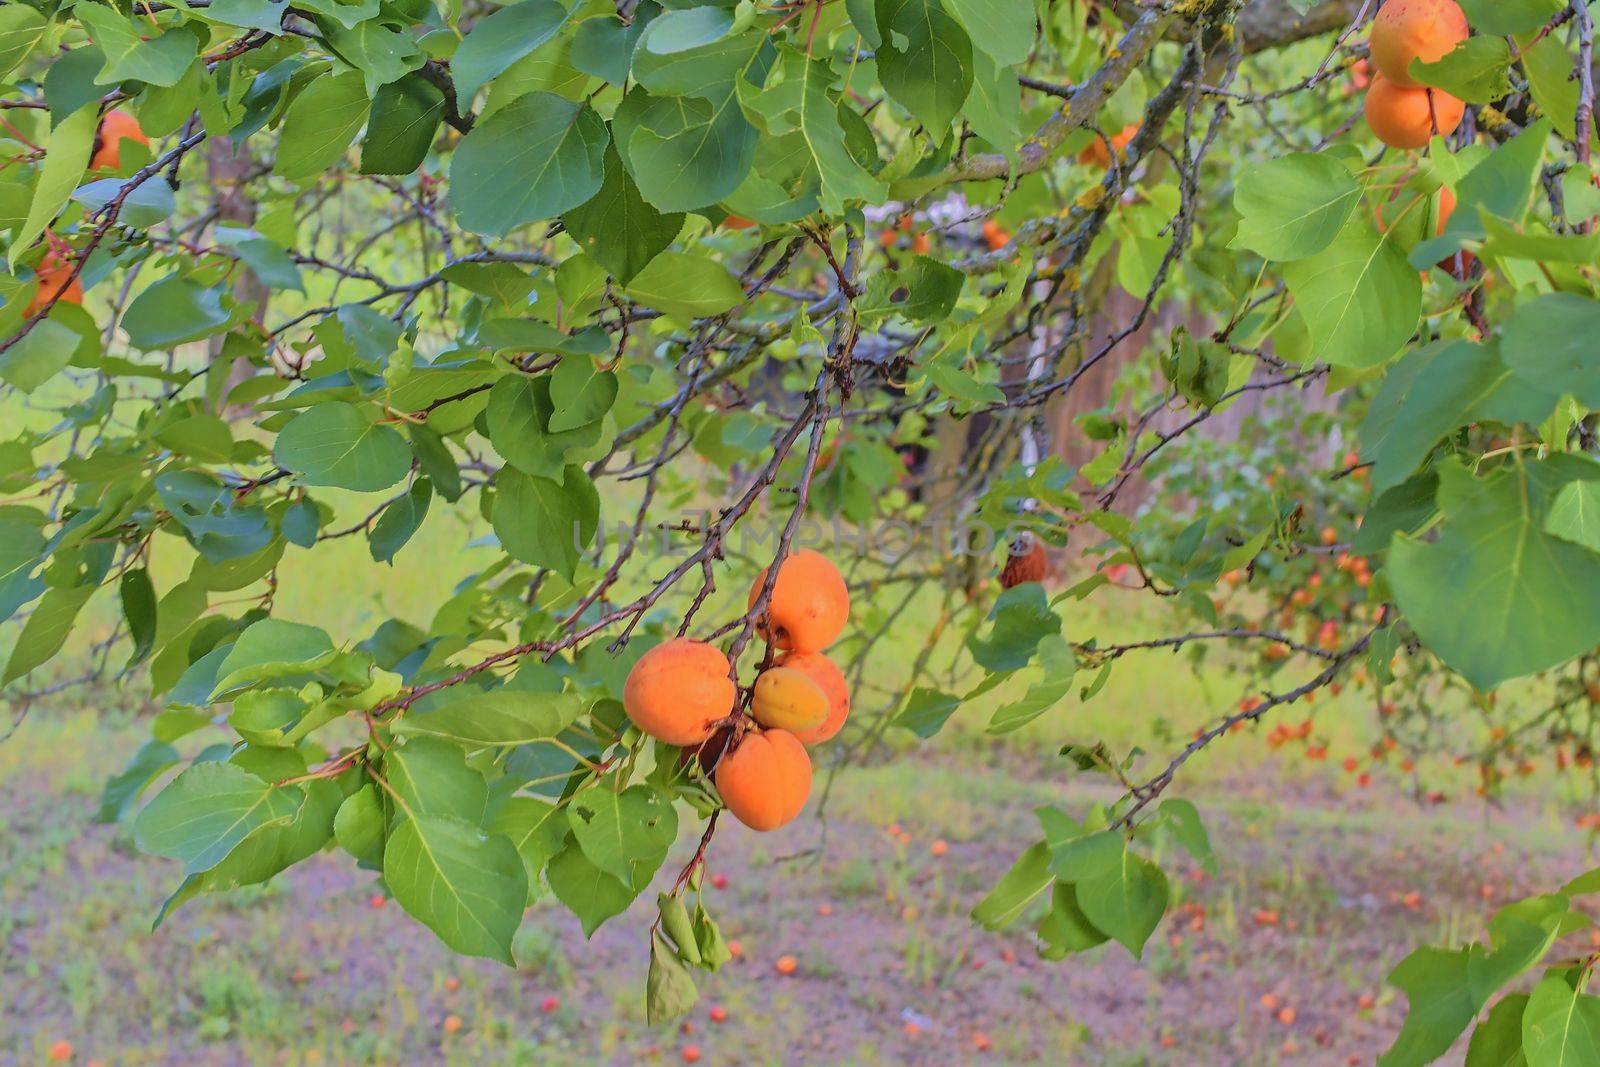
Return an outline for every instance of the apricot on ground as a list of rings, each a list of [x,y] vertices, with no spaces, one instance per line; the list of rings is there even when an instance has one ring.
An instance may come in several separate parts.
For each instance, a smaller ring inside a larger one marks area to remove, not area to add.
[[[1465,105],[1461,100],[1439,90],[1399,86],[1379,74],[1374,78],[1366,96],[1364,110],[1367,123],[1378,140],[1393,148],[1412,149],[1425,146],[1433,135],[1447,136],[1458,127],[1464,115]]]
[[[812,771],[809,757],[800,741],[790,732],[776,729],[746,734],[735,749],[722,758],[715,773],[715,784],[724,804],[733,815],[750,828],[759,831],[775,830],[793,820],[803,808],[811,787]]]
[[[112,109],[102,117],[97,134],[96,144],[89,166],[90,170],[110,169],[117,170],[121,165],[121,141],[132,140],[148,147],[150,141],[133,115],[120,109]]]
[[[798,739],[806,745],[817,744],[831,739],[839,733],[848,717],[850,709],[850,695],[847,681],[842,671],[824,654],[817,652],[788,652],[777,661],[778,666],[799,671],[807,676],[821,688],[828,701],[828,711],[824,721],[810,729],[794,731]]]
[[[1386,0],[1374,18],[1370,38],[1370,57],[1378,72],[1398,86],[1415,88],[1420,84],[1410,75],[1410,64],[1417,59],[1429,64],[1443,58],[1468,37],[1469,29],[1467,17],[1455,0]]]
[[[810,652],[819,651],[831,644],[842,632],[849,616],[849,594],[842,575],[826,557],[813,550],[801,549],[783,559],[762,626],[764,631],[770,626],[769,640],[780,649]],[[767,570],[762,570],[751,587],[747,607],[754,608],[766,580]]]
[[[84,292],[81,279],[73,276],[73,265],[53,249],[45,255],[36,272],[39,285],[38,291],[25,311],[25,316],[31,317],[44,308],[59,294],[59,302],[82,304]]]
[[[775,666],[761,673],[754,683],[750,707],[752,715],[762,726],[787,730],[796,733],[818,727],[827,719],[830,708],[828,697],[819,684],[803,672],[789,667]]]
[[[730,666],[726,656],[712,645],[686,638],[675,638],[649,650],[636,662],[625,682],[623,696],[624,709],[632,722],[645,733],[668,744],[683,746],[700,745],[710,737],[715,722],[731,713],[736,697],[736,688],[730,676]]]

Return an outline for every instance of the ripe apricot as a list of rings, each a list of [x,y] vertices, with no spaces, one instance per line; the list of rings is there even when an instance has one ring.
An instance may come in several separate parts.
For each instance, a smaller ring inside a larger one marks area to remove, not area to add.
[[[783,955],[776,961],[775,968],[780,974],[787,975],[791,975],[795,973],[797,969],[797,961],[793,956],[787,955]]]
[[[627,715],[640,730],[668,744],[683,746],[700,745],[712,734],[712,724],[730,713],[737,695],[726,656],[712,645],[686,638],[674,638],[646,652],[631,669],[624,686],[623,701]]]
[[[754,685],[750,706],[753,717],[763,726],[799,732],[816,728],[828,718],[829,700],[821,686],[808,675],[794,668],[780,666],[771,668],[758,676]]]
[[[799,671],[819,686],[828,699],[828,713],[821,723],[808,729],[793,731],[802,744],[813,745],[832,739],[842,728],[850,712],[850,698],[848,684],[842,672],[827,656],[819,652],[788,652],[777,661],[778,666]]]
[[[73,1050],[71,1043],[65,1040],[57,1040],[50,1045],[47,1053],[50,1060],[55,1061],[65,1061],[71,1058]]]
[[[1112,152],[1103,136],[1097,136],[1095,140],[1081,152],[1078,158],[1080,163],[1106,169],[1112,165]],[[1133,123],[1126,126],[1111,138],[1110,145],[1115,147],[1119,158],[1140,128],[1138,123]]]
[[[121,141],[132,140],[148,147],[150,140],[143,132],[136,118],[129,113],[120,109],[112,109],[103,116],[98,129],[95,146],[89,165],[90,170],[108,169],[117,171],[121,165]]]
[[[1007,559],[1000,576],[1001,588],[1009,589],[1028,582],[1042,582],[1049,571],[1049,561],[1042,540],[1026,534],[1018,543],[1009,547]]]
[[[1380,141],[1393,148],[1410,149],[1423,147],[1435,133],[1443,136],[1452,133],[1459,125],[1464,115],[1465,105],[1461,100],[1439,90],[1399,86],[1382,75],[1375,77],[1365,99],[1365,117],[1370,128]]]
[[[1435,62],[1450,52],[1469,35],[1467,17],[1455,0],[1386,0],[1373,20],[1370,39],[1370,57],[1379,74],[1401,87],[1417,87],[1419,83],[1410,74],[1410,64],[1415,58],[1427,63]]]
[[[804,747],[792,733],[781,729],[746,734],[736,749],[721,758],[715,773],[715,784],[724,804],[745,825],[757,831],[769,831],[779,828],[794,819],[803,807],[810,791],[812,774],[811,763]]]
[[[446,1016],[443,1022],[442,1028],[448,1034],[458,1033],[462,1026],[462,1020],[457,1016],[452,1014]]]
[[[52,300],[82,305],[84,291],[81,279],[73,277],[73,266],[65,257],[52,250],[45,255],[36,271],[39,287],[37,292],[24,312],[25,316],[30,317],[50,305]]]
[[[770,639],[778,648],[806,652],[820,651],[834,641],[843,630],[849,614],[849,594],[842,575],[826,557],[813,550],[801,549],[782,560],[762,628],[771,627]],[[763,570],[751,587],[747,607],[754,608],[766,580],[767,571]]]

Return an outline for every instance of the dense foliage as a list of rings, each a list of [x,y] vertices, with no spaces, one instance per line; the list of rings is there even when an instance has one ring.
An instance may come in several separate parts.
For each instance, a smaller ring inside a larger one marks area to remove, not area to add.
[[[0,377],[19,416],[0,441],[0,615],[21,619],[3,681],[24,712],[79,621],[111,602],[122,621],[94,658],[160,700],[151,738],[106,790],[102,818],[132,816],[140,847],[184,866],[162,918],[196,895],[264,881],[326,847],[341,847],[455,951],[506,960],[529,899],[551,893],[591,932],[650,889],[659,893],[647,984],[652,1018],[687,1010],[693,973],[728,958],[700,878],[724,802],[749,824],[794,813],[720,772],[795,712],[782,693],[750,720],[753,681],[773,670],[783,564],[819,548],[849,581],[849,627],[832,649],[856,708],[842,735],[791,757],[837,764],[890,727],[929,738],[965,703],[1025,679],[988,727],[1005,734],[1099,690],[1112,670],[1162,649],[1227,656],[1246,678],[1244,699],[1171,753],[1130,755],[1063,732],[1062,768],[1110,775],[1122,796],[1104,807],[1039,811],[1040,835],[973,914],[987,928],[1030,920],[1049,958],[1115,941],[1138,955],[1168,908],[1164,839],[1209,864],[1212,851],[1195,805],[1167,794],[1190,755],[1269,718],[1274,744],[1317,742],[1283,715],[1324,688],[1360,686],[1406,759],[1437,749],[1441,693],[1457,690],[1504,722],[1480,762],[1486,791],[1533,756],[1592,769],[1600,634],[1600,371],[1591,13],[1583,0],[1462,0],[1468,25],[1399,71],[1365,31],[1378,4],[1300,0],[518,0],[12,0],[0,6]],[[1537,987],[1501,998],[1473,1032],[1469,1062],[1595,1063],[1591,962],[1560,949],[1595,874],[1498,914],[1487,946],[1418,950],[1393,975],[1414,1009],[1386,1064],[1438,1058],[1520,974],[1547,966]],[[335,538],[362,537],[389,563],[424,524],[474,512],[493,534],[493,562],[439,595],[436,614],[350,635],[275,613],[279,561]],[[688,636],[730,662],[734,706],[681,749],[645,723],[625,683],[646,649]],[[1162,607],[1169,634],[1121,646],[1080,631],[1076,606],[1131,587]],[[688,865],[657,878],[681,827],[704,822]],[[1255,403],[1236,442],[1205,437],[1209,420]],[[924,619],[922,646],[882,648],[883,636],[905,617]],[[1066,407],[1108,373],[1111,402]],[[1052,596],[1040,544],[1068,574]]]

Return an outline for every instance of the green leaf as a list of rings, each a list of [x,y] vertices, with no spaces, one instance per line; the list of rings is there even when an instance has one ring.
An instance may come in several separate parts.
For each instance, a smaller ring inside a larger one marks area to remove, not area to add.
[[[1181,798],[1168,798],[1160,804],[1159,812],[1168,822],[1174,837],[1207,872],[1214,874],[1217,868],[1215,856],[1206,830],[1197,808],[1192,802]]]
[[[590,937],[604,922],[626,910],[638,894],[620,880],[596,867],[585,855],[576,842],[571,841],[549,861],[547,879],[557,898],[578,917],[586,937]]]
[[[1049,635],[1059,633],[1062,621],[1049,607],[1047,596],[1041,584],[1031,581],[1001,592],[990,614],[993,624],[987,640],[980,640],[975,633],[966,644],[978,664],[991,671],[1014,671],[1028,665],[1040,641]]]
[[[595,197],[563,214],[564,226],[574,240],[621,284],[626,285],[656,256],[668,248],[681,230],[684,217],[681,213],[663,213],[644,200],[613,145],[608,145],[604,161],[604,181]]]
[[[82,338],[71,328],[50,318],[40,321],[0,356],[0,378],[22,393],[30,393],[52,379],[68,365]]]
[[[449,815],[419,813],[395,827],[384,846],[383,879],[403,909],[433,930],[451,948],[466,955],[488,957],[513,966],[511,942],[521,921],[527,895],[527,876],[516,848],[503,836],[489,836],[462,819]]]
[[[375,867],[381,865],[385,838],[385,821],[382,802],[378,786],[369,783],[348,796],[341,802],[334,821],[334,835],[340,846],[362,863]]]
[[[1504,36],[1479,34],[1462,41],[1449,53],[1432,63],[1413,58],[1409,73],[1420,84],[1439,88],[1471,104],[1487,104],[1503,98],[1510,90],[1509,69],[1512,59],[1510,47]]]
[[[550,93],[536,92],[522,96],[475,126],[456,148],[451,160],[449,198],[460,224],[471,232],[502,236],[523,225],[559,215],[592,199],[602,187],[608,134],[604,123],[589,104],[572,102]]]
[[[153,179],[133,187],[132,179],[104,178],[86,184],[74,191],[73,199],[83,204],[91,212],[97,212],[127,191],[117,218],[119,223],[146,229],[164,221],[176,211],[174,189],[165,180]]]
[[[1576,457],[1560,456],[1544,461],[1524,460],[1480,480],[1453,462],[1441,465],[1438,501],[1444,516],[1444,531],[1436,542],[1424,543],[1400,534],[1393,543],[1389,579],[1401,610],[1426,645],[1478,689],[1488,691],[1507,679],[1552,667],[1600,643],[1600,617],[1592,608],[1600,594],[1600,555],[1544,533],[1545,516],[1557,491],[1570,481],[1600,479],[1600,466]]]
[[[122,610],[134,647],[127,665],[131,667],[144,659],[153,648],[157,632],[158,602],[147,568],[140,567],[127,569],[118,583]]]
[[[781,78],[771,79],[755,105],[768,117],[768,132],[776,136],[797,132],[821,178],[821,203],[828,214],[842,214],[846,202],[865,201],[875,204],[887,198],[887,187],[864,168],[848,148],[840,117],[839,105],[830,92],[837,78],[824,61],[808,59],[800,53],[787,53],[780,68]]]
[[[1503,346],[1492,343],[1481,345],[1459,340],[1414,351],[1401,364],[1418,363],[1384,383],[1380,391],[1380,404],[1396,403],[1396,414],[1384,427],[1362,424],[1363,453],[1374,461],[1373,488],[1379,492],[1399,484],[1416,470],[1442,438],[1461,427],[1479,421],[1539,423],[1552,411],[1557,399],[1512,372],[1502,360]]]
[[[139,848],[148,853],[184,861],[186,875],[204,872],[218,865],[250,834],[265,826],[289,823],[306,798],[303,790],[295,786],[277,787],[232,763],[205,762],[192,765],[179,775],[138,814],[133,825]]]
[[[1522,1022],[1529,995],[1519,993],[1505,996],[1491,1008],[1487,1016],[1474,1028],[1464,1062],[1464,1067],[1527,1067],[1527,1059],[1523,1052]]]
[[[623,161],[644,199],[662,212],[696,211],[728,198],[741,185],[755,161],[758,135],[739,107],[731,85],[723,96],[713,100],[697,97],[655,97],[641,88],[631,89],[613,117],[614,142]]]
[[[491,525],[505,550],[515,558],[534,565],[547,567],[572,580],[583,548],[592,541],[599,522],[599,497],[594,485],[580,467],[568,465],[561,480],[525,474],[510,467],[503,468],[495,478],[496,492]]]
[[[1069,954],[1088,950],[1106,942],[1109,935],[1095,927],[1079,905],[1073,884],[1058,881],[1053,887],[1051,909],[1041,921],[1038,932],[1045,945],[1043,955],[1050,959],[1059,959]]]
[[[273,450],[276,463],[300,476],[307,485],[336,487],[358,492],[378,492],[399,482],[409,472],[413,455],[404,437],[392,427],[369,421],[360,408],[342,402],[317,405],[296,416],[280,432]]]
[[[487,807],[488,785],[481,773],[467,762],[461,746],[432,737],[418,736],[410,738],[404,745],[392,748],[385,756],[384,769],[388,781],[402,803],[397,818],[426,813],[453,816],[475,824],[482,822]]]
[[[961,25],[947,13],[939,0],[877,0],[876,17],[883,43],[877,53],[880,80],[888,94],[928,128],[935,142],[943,140],[944,134],[966,100],[975,76],[971,39]]]
[[[593,788],[581,791],[568,803],[568,821],[574,837],[586,857],[596,867],[637,891],[646,887],[677,837],[678,820],[671,802],[666,796],[647,786],[635,785],[618,794],[606,788]]]
[[[937,323],[947,318],[954,309],[965,282],[965,276],[955,269],[926,256],[912,256],[903,268],[873,272],[867,277],[867,294],[856,304],[860,314],[869,321],[875,317],[896,314],[918,323]]]
[[[154,779],[179,762],[180,754],[169,742],[153,737],[146,741],[123,770],[108,780],[103,789],[95,821],[104,824],[119,821],[133,802]]]
[[[4,78],[42,41],[51,24],[34,9],[22,4],[10,4],[0,9],[0,78]]]
[[[1070,694],[1077,667],[1076,657],[1069,643],[1056,634],[1050,633],[1042,637],[1038,654],[1043,676],[1033,682],[1022,698],[1002,704],[992,715],[987,731],[991,735],[1010,733],[1025,726],[1056,706]]]
[[[463,697],[431,711],[414,711],[395,722],[394,731],[399,735],[429,736],[473,746],[508,747],[552,739],[578,719],[584,710],[584,701],[576,694],[542,694],[501,689]]]
[[[369,541],[370,552],[375,562],[386,562],[392,564],[395,554],[407,543],[420,527],[427,514],[432,496],[432,484],[427,478],[419,478],[407,493],[395,500],[386,507],[371,530]]]
[[[579,453],[595,445],[602,438],[603,428],[597,421],[557,433],[549,429],[555,417],[551,377],[509,376],[496,383],[490,391],[485,417],[490,441],[510,465],[523,473],[559,481],[563,479],[569,453]]]
[[[1368,368],[1382,365],[1394,357],[1413,335],[1421,309],[1421,285],[1418,275],[1392,240],[1378,234],[1369,221],[1350,221],[1328,247],[1315,255],[1287,264],[1283,275],[1310,333],[1312,349],[1320,360],[1339,367]]]
[[[79,612],[97,587],[91,584],[70,588],[52,588],[47,591],[34,609],[13,647],[0,685],[8,684],[46,662],[56,655],[64,645]]]
[[[1290,153],[1245,168],[1239,178],[1233,201],[1241,219],[1231,247],[1249,249],[1270,260],[1291,261],[1317,255],[1328,248],[1339,237],[1361,197],[1361,188],[1346,165],[1330,154]]]
[[[1481,959],[1483,952],[1480,946],[1474,945],[1456,952],[1427,947],[1414,950],[1389,976],[1389,982],[1406,993],[1409,1004],[1406,1019],[1393,1044],[1378,1060],[1379,1067],[1421,1067],[1443,1055],[1472,1021],[1481,1007],[1481,1001],[1472,995],[1467,977],[1473,959]]]
[[[1551,393],[1571,395],[1588,407],[1600,406],[1600,360],[1589,341],[1600,326],[1600,303],[1574,293],[1551,293],[1518,305],[1505,324],[1501,348],[1505,364],[1531,387]]]
[[[301,182],[319,177],[341,159],[368,118],[369,98],[362,74],[356,70],[317,78],[296,96],[286,112],[274,164],[274,173],[287,180]]]
[[[660,933],[651,934],[651,957],[647,978],[646,1006],[647,1024],[652,1026],[687,1014],[695,1004],[698,994],[688,967],[678,956]]]
[[[574,68],[618,86],[626,84],[631,69],[633,52],[639,37],[661,9],[656,4],[641,4],[636,7],[631,21],[626,23],[614,15],[603,15],[587,19],[578,25],[574,34],[569,58]]]
[[[329,635],[318,627],[265,617],[251,624],[227,650],[217,670],[216,693],[220,694],[254,682],[307,673],[330,663],[336,654]]]
[[[1535,987],[1524,1009],[1522,1020],[1523,1047],[1529,1067],[1582,1067],[1600,1062],[1600,998],[1579,993],[1561,975],[1549,975]]]
[[[14,237],[8,251],[8,263],[14,270],[22,254],[28,251],[66,205],[79,184],[89,161],[99,122],[98,109],[84,106],[79,108],[55,125],[44,142],[45,156],[29,207],[26,220]]]
[[[137,31],[126,16],[98,3],[79,3],[72,11],[84,26],[93,42],[105,56],[105,66],[96,79],[100,85],[112,85],[125,81],[136,81],[162,87],[171,87],[179,82],[197,55],[198,41],[194,35],[182,29],[171,29],[151,36],[151,25],[144,23]]]
[[[961,698],[939,690],[923,687],[915,687],[911,692],[905,706],[895,718],[894,724],[910,730],[925,741],[941,730],[949,718],[961,706]]]
[[[724,266],[704,256],[665,251],[657,256],[633,278],[626,288],[628,295],[648,307],[687,319],[720,314],[731,310],[744,302],[744,293],[738,281]]]
[[[1505,36],[1537,30],[1565,6],[1563,0],[1461,0],[1461,6],[1468,17],[1469,22],[1478,33]]]
[[[1600,482],[1584,480],[1569,483],[1557,493],[1544,522],[1543,532],[1600,553]]]
[[[457,96],[465,109],[482,86],[516,62],[550,40],[568,19],[568,10],[555,0],[521,0],[494,12],[479,22],[459,45],[451,59],[451,71],[454,77]]]
[[[159,280],[140,293],[128,308],[121,324],[132,344],[144,350],[165,350],[218,333],[229,323],[230,315],[222,303],[221,287],[204,288],[187,278],[174,274]]]
[[[1083,840],[1100,843],[1101,847],[1082,853],[1084,863],[1071,865],[1077,903],[1092,924],[1128,949],[1136,958],[1142,956],[1143,947],[1165,913],[1168,899],[1168,881],[1159,867],[1133,852],[1118,832],[1106,831]],[[1068,877],[1057,851],[1053,868],[1059,877]]]
[[[411,75],[382,86],[373,98],[370,119],[361,145],[360,174],[404,175],[412,173],[424,162],[437,134],[445,109],[445,98],[442,90],[419,75]]]
[[[972,918],[985,929],[993,931],[1005,927],[1020,917],[1031,901],[1046,889],[1052,881],[1051,866],[1051,849],[1042,841],[1029,847],[984,899],[973,909]]]
[[[615,372],[601,369],[591,358],[584,356],[569,356],[563,358],[551,375],[550,398],[553,409],[546,427],[552,434],[572,430],[600,421],[611,408],[617,396],[618,382]]]
[[[987,53],[997,63],[1004,67],[1015,66],[1027,59],[1033,47],[1035,35],[1035,12],[1032,0],[947,0],[950,11],[960,22],[976,47]]]
[[[1553,128],[1548,119],[1541,119],[1510,140],[1497,147],[1457,183],[1458,207],[1448,219],[1443,235],[1418,243],[1411,251],[1409,262],[1419,270],[1426,270],[1465,246],[1466,242],[1484,240],[1487,232],[1482,213],[1509,220],[1522,218],[1533,191],[1544,149]],[[1563,79],[1571,68],[1568,64],[1562,74]],[[1564,58],[1566,48],[1558,46]]]
[[[490,832],[505,836],[513,843],[522,859],[529,878],[530,887],[534,887],[539,874],[561,846],[567,834],[567,823],[563,809],[535,797],[516,795],[506,799],[498,806],[489,824]]]

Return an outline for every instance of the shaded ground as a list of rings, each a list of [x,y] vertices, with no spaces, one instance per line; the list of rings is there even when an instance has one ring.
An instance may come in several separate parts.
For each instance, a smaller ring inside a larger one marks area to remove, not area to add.
[[[1198,791],[1222,864],[1217,877],[1182,876],[1183,909],[1160,928],[1142,962],[1114,946],[1062,964],[1038,961],[1026,934],[983,935],[965,915],[1033,834],[1031,808],[1046,802],[1082,807],[1086,786],[1029,780],[1028,768],[925,753],[848,775],[835,790],[824,857],[784,858],[818,843],[819,823],[765,838],[732,826],[714,842],[712,870],[727,881],[707,899],[744,956],[703,983],[690,1034],[642,1025],[647,906],[615,919],[586,944],[574,920],[554,907],[535,909],[518,939],[519,970],[454,958],[392,903],[374,907],[372,881],[339,853],[322,855],[267,888],[190,903],[154,935],[148,924],[179,876],[175,866],[135,855],[125,828],[90,825],[101,780],[136,743],[136,729],[107,726],[88,713],[38,713],[0,754],[0,1063],[39,1064],[52,1041],[71,1040],[75,1062],[191,1064],[676,1062],[694,1044],[706,1064],[835,1063],[1369,1064],[1394,1036],[1405,1006],[1381,981],[1398,957],[1422,941],[1474,937],[1492,907],[1519,892],[1547,889],[1581,868],[1581,842],[1550,813],[1527,810],[1486,821],[1476,805],[1423,810],[1384,788],[1346,792],[1337,774],[1317,772],[1292,784],[1269,764]],[[798,957],[798,973],[784,978],[773,967],[782,953]]]

